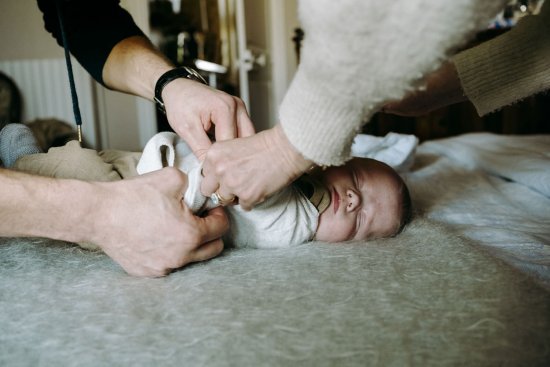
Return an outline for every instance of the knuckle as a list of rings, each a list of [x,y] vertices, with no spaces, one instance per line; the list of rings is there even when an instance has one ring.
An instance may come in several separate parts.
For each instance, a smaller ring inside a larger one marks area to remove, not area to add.
[[[245,108],[245,106],[244,102],[241,98],[235,97],[234,96],[234,100],[235,102],[237,107],[240,108]]]
[[[219,107],[224,109],[224,112],[231,113],[235,111],[237,107],[237,103],[235,99],[231,96],[226,94],[224,94],[221,99],[222,102]]]

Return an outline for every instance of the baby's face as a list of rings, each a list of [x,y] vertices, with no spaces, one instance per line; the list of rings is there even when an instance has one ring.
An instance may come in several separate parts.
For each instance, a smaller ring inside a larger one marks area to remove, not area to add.
[[[374,160],[363,158],[355,158],[341,167],[330,167],[319,174],[318,178],[331,193],[331,204],[320,216],[315,239],[320,241],[337,242],[352,240],[361,240],[391,236],[397,231],[400,222],[402,182],[394,171],[383,163]]]

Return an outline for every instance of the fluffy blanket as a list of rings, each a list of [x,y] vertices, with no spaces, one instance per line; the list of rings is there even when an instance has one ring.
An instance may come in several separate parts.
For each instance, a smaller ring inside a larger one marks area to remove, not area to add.
[[[484,366],[547,366],[550,360],[550,295],[525,275],[486,254],[447,228],[418,218],[402,235],[392,239],[340,245],[313,243],[282,250],[229,250],[216,259],[190,266],[163,279],[141,279],[129,277],[103,253],[89,252],[68,244],[44,240],[0,239],[0,366],[163,366],[178,365],[201,366],[294,366],[389,365],[452,366],[461,365]]]

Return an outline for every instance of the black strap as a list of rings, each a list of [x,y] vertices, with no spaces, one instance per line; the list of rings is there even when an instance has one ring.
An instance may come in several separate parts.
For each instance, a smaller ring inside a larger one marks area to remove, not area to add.
[[[166,113],[164,102],[162,96],[162,92],[165,86],[169,83],[175,79],[180,78],[185,78],[199,82],[203,84],[207,85],[206,80],[195,70],[189,67],[184,66],[177,68],[173,69],[166,72],[157,80],[154,93],[155,93],[154,100],[156,105],[158,109],[164,113]]]
[[[67,39],[64,27],[61,4],[61,0],[55,0],[56,5],[59,23],[62,38],[69,81],[72,101],[73,108],[73,112],[75,117],[75,121],[78,128],[82,125],[82,123],[77,93],[76,91],[72,67]]]

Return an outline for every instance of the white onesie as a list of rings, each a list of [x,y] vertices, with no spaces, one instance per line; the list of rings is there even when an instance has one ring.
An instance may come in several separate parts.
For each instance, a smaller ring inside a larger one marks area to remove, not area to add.
[[[313,238],[317,229],[319,213],[317,209],[296,186],[290,185],[270,197],[250,211],[244,211],[239,205],[229,206],[225,208],[230,220],[230,229],[224,237],[226,245],[230,244],[237,247],[274,248],[291,246],[307,242]],[[178,168],[188,175],[188,187],[184,195],[184,201],[193,212],[197,213],[214,207],[210,199],[200,194],[201,165],[190,149],[188,145],[174,133],[168,132],[161,132],[152,137],[145,146],[142,156],[137,166],[137,173],[143,174],[169,166]]]

